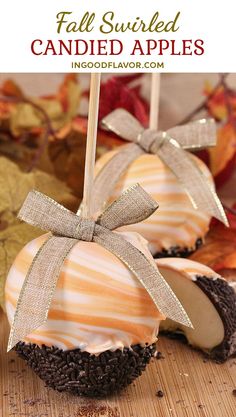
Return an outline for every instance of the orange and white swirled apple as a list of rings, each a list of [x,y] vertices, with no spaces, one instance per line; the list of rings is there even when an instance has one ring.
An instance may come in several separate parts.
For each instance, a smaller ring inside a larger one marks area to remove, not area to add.
[[[154,214],[144,221],[121,229],[133,231],[140,233],[150,244],[150,249],[154,254],[159,251],[173,247],[188,248],[194,248],[197,239],[204,237],[208,230],[210,219],[209,215],[193,207],[187,194],[180,182],[166,165],[165,165],[157,155],[144,154],[134,161],[123,174],[116,186],[110,200],[110,202],[117,198],[123,190],[138,182],[159,204],[159,208]],[[194,156],[192,157],[208,181],[213,184],[213,179],[207,167],[201,160]],[[116,151],[112,151],[103,155],[96,163],[96,173],[98,173],[112,157]]]
[[[164,317],[157,310],[149,295],[136,278],[121,261],[105,249],[95,243],[84,242],[80,241],[72,250],[68,256],[61,271],[60,275],[49,313],[47,322],[27,337],[24,341],[39,344],[54,345],[65,350],[77,348],[93,353],[99,353],[106,350],[127,347],[140,343],[146,343],[150,344],[156,341],[160,322]],[[48,236],[44,235],[27,244],[18,255],[9,272],[6,285],[6,309],[10,323],[12,322],[18,297],[30,264],[37,251]],[[137,233],[121,233],[124,237],[149,256],[146,243]]]

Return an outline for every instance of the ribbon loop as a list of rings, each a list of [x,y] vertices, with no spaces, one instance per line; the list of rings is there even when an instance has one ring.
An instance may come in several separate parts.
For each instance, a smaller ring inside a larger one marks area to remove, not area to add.
[[[191,322],[179,301],[158,270],[155,264],[136,248],[117,233],[111,232],[114,228],[146,219],[151,214],[157,209],[157,203],[137,184],[123,193],[119,199],[115,202],[101,215],[97,221],[81,218],[63,207],[50,198],[36,191],[30,192],[19,213],[19,217],[30,224],[51,230],[53,233],[39,250],[34,258],[27,274],[19,296],[10,334],[8,346],[8,351],[18,342],[30,334],[46,321],[53,296],[62,265],[68,253],[79,240],[92,241],[99,244],[122,260],[147,290],[160,312],[166,316],[187,326],[192,327]],[[32,316],[32,307],[31,302],[33,302],[34,313]]]
[[[126,225],[137,223],[147,218],[157,210],[158,205],[150,196],[139,184],[136,184],[124,192],[123,192],[119,199],[112,203],[100,216],[97,221],[101,226],[105,227],[110,230],[113,230]]]
[[[138,120],[128,112],[121,108],[122,109],[117,109],[113,111],[102,119],[101,125],[108,130],[112,131],[122,138],[128,141],[137,143],[138,136],[143,133],[144,129]]]
[[[184,149],[192,150],[196,150],[203,149],[207,147],[215,146],[217,141],[216,131],[216,127],[214,119],[210,118],[206,119],[202,119],[196,120],[184,125],[176,126],[172,128],[167,131],[170,137],[173,137],[180,145]]]
[[[60,236],[64,236],[74,238],[76,238],[76,228],[80,221],[80,218],[70,211],[49,197],[33,189],[27,196],[18,214],[18,218],[36,227],[38,227],[45,231],[50,231]]]

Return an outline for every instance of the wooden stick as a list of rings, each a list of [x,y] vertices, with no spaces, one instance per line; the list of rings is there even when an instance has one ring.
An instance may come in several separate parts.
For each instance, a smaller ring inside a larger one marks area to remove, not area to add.
[[[92,194],[94,175],[94,171],[96,152],[97,133],[98,121],[99,100],[100,90],[100,85],[101,73],[91,73],[89,104],[88,119],[87,141],[86,146],[85,170],[84,181],[83,199],[82,208],[82,216],[89,219],[92,215]]]
[[[159,109],[160,99],[160,73],[152,73],[151,86],[151,92],[150,111],[149,128],[155,130],[159,129],[158,128]]]

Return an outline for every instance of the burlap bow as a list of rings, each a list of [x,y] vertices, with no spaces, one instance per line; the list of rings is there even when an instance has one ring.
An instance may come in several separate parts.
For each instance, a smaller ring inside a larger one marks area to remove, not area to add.
[[[141,221],[147,218],[157,209],[158,205],[139,185],[135,185],[123,193],[120,198],[107,208],[96,221],[83,218],[71,212],[50,198],[36,191],[30,191],[19,213],[18,217],[30,224],[52,232],[47,240],[38,251],[29,269],[19,296],[9,339],[8,351],[19,341],[22,340],[46,321],[60,271],[67,255],[76,243],[80,240],[97,243],[111,252],[124,262],[147,290],[160,312],[171,319],[191,327],[191,323],[185,311],[173,292],[154,264],[148,260],[144,254],[117,233],[111,232],[116,228]]]
[[[195,208],[208,213],[228,225],[228,221],[221,203],[214,189],[192,158],[184,149],[199,149],[216,144],[216,133],[215,122],[211,119],[203,119],[170,129],[166,132],[146,129],[129,113],[123,109],[117,109],[111,113],[102,120],[102,125],[124,139],[133,143],[125,146],[114,155],[101,170],[95,178],[94,187],[94,203],[93,208],[94,212],[98,212],[109,199],[119,179],[135,159],[145,153],[157,154],[173,172],[182,184],[192,203]]]

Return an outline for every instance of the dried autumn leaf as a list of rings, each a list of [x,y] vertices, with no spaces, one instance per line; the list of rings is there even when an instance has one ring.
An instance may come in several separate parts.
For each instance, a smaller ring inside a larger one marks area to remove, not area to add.
[[[80,95],[81,91],[79,83],[77,82],[77,78],[76,74],[68,74],[59,88],[59,90],[55,97],[56,98],[43,98],[35,99],[34,102],[46,112],[51,121],[52,126],[54,130],[57,130],[64,126],[68,123],[75,117],[77,113],[80,100]]]
[[[108,131],[102,130],[104,129],[99,128],[98,130],[97,139],[97,156],[101,156],[105,151],[111,150],[119,146],[124,145],[124,141],[116,135]],[[88,119],[83,117],[77,116],[77,117],[73,119],[72,126],[73,129],[81,134],[86,135],[87,133],[87,129]],[[68,135],[68,130],[67,133]]]
[[[59,179],[63,179],[67,184],[73,191],[75,195],[81,199],[83,190],[84,167],[85,161],[86,134],[74,130],[69,127],[67,131],[61,131],[61,136],[57,135],[57,138],[49,143],[48,151],[50,159],[54,167],[55,174]]]
[[[8,158],[17,164],[22,170],[27,172],[31,170],[32,164],[36,157],[38,151],[38,147],[42,139],[42,135],[35,136],[31,134],[25,136],[25,140],[23,143],[15,141],[11,141],[9,144],[9,139],[4,139],[2,134],[0,134],[0,155]],[[50,174],[54,174],[54,169],[53,165],[50,160],[48,154],[48,150],[45,146],[36,164],[38,169],[45,172]]]
[[[12,97],[16,97],[20,98],[24,97],[23,91],[21,89],[16,83],[15,81],[11,79],[8,79],[4,81],[2,86],[0,90],[1,90],[1,93],[5,96]]]
[[[71,116],[73,116],[77,113],[78,107],[78,96],[80,96],[80,87],[77,80],[77,75],[75,74],[67,74],[64,79],[64,80],[59,89],[59,91],[57,95],[58,99],[62,105],[63,111]]]
[[[8,120],[8,127],[12,135],[16,137],[21,136],[23,132],[39,129],[44,129],[46,124],[46,117],[50,119],[52,127],[55,130],[59,129],[70,121],[77,113],[80,97],[80,86],[75,75],[72,76],[68,75],[65,78],[57,93],[52,96],[37,98],[27,98],[13,82],[8,81],[8,85],[2,86],[1,91],[5,98],[10,97],[15,99],[14,103],[8,103],[0,100],[0,119]]]
[[[21,135],[23,131],[28,130],[30,130],[35,127],[41,127],[42,125],[42,116],[31,104],[27,103],[18,103],[18,104],[14,106],[11,112],[9,119],[9,127],[10,131],[13,136],[17,136]]]
[[[0,156],[0,213],[10,210],[12,213],[16,214],[20,208],[26,196],[31,189],[36,189],[48,195],[60,203],[71,207],[75,203],[75,199],[70,190],[65,184],[53,176],[41,171],[37,170],[30,173],[25,173],[21,171],[17,165],[6,158]]]
[[[217,120],[225,120],[227,116],[227,108],[225,100],[225,90],[223,86],[219,86],[215,92],[213,87],[210,83],[206,83],[204,91],[205,94],[209,99],[207,103],[207,107],[209,114]],[[214,93],[213,95],[212,97],[212,93]]]
[[[208,98],[207,105],[207,109],[210,115],[218,121],[227,121],[230,111],[230,117],[236,117],[236,91],[230,88],[226,85],[221,85],[217,88],[213,87],[209,82],[205,86],[204,93]]]
[[[222,273],[222,271],[227,271],[236,269],[236,217],[232,214],[228,214],[228,218],[230,226],[229,228],[225,227],[223,224],[215,220],[212,222],[210,230],[206,238],[205,244],[201,247],[194,253],[190,257],[190,259],[200,262],[210,267],[217,272]],[[236,205],[232,208],[235,209]]]
[[[214,118],[217,122],[220,122],[218,128],[218,139],[217,146],[206,150],[199,155],[209,166],[214,177],[217,188],[222,185],[230,178],[235,168],[236,156],[236,91],[228,86],[226,80],[226,76],[222,74],[218,85],[214,87],[209,83],[206,84],[204,92],[207,98],[205,105],[209,115]]]
[[[121,79],[113,77],[105,83],[101,85],[100,101],[99,112],[99,121],[113,110],[117,108],[124,108],[132,114],[145,126],[148,124],[148,118],[147,109],[143,101],[140,97],[135,90],[133,90],[123,83]]]
[[[42,233],[42,231],[20,222],[16,216],[25,198],[31,189],[36,189],[48,195],[60,203],[73,210],[77,208],[78,200],[72,195],[70,190],[64,183],[52,176],[41,171],[36,171],[29,173],[22,172],[17,165],[6,158],[0,156],[0,304],[3,304],[3,289],[8,269],[18,252],[26,243]]]
[[[7,102],[0,101],[0,127],[8,128],[8,123],[6,123],[9,119],[11,113],[14,107],[15,106],[11,103],[7,103]]]
[[[137,76],[125,77],[114,77],[110,78],[105,82],[101,84],[100,94],[99,113],[99,121],[113,110],[117,108],[124,108],[132,114],[146,127],[148,123],[148,105],[146,101],[141,97],[140,92],[140,86],[132,87],[128,84],[135,78],[137,78]],[[89,94],[85,91],[85,95]]]
[[[24,223],[20,224],[18,222],[9,226],[4,230],[0,230],[0,307],[2,306],[4,309],[4,287],[7,273],[9,270],[16,256],[25,244],[31,240],[42,234],[43,232]]]
[[[214,177],[217,177],[227,166],[234,157],[236,152],[236,128],[232,123],[228,122],[228,123],[218,129],[218,138],[216,147],[209,148],[210,166],[211,171]]]

